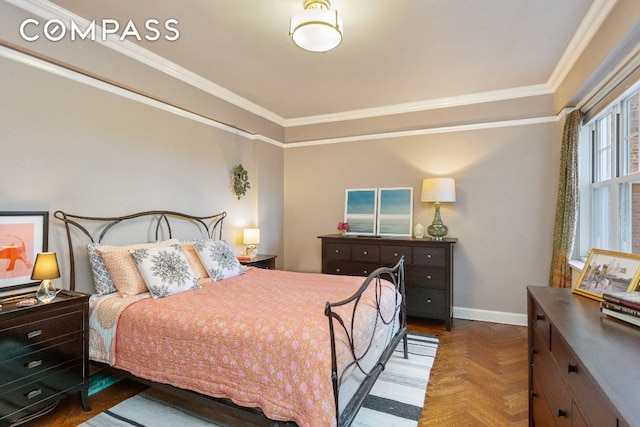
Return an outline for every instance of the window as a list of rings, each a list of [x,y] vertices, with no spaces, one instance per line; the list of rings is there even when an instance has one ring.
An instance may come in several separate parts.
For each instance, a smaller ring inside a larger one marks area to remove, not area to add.
[[[617,100],[582,127],[580,137],[581,184],[579,229],[576,247],[577,255],[583,258],[587,256],[591,247],[626,252],[640,253],[640,153],[639,149],[640,129],[640,83],[636,83]]]

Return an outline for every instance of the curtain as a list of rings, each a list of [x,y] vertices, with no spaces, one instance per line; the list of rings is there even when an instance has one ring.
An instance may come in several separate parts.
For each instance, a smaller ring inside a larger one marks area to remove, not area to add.
[[[567,116],[564,127],[561,146],[561,157],[554,230],[551,269],[549,281],[549,286],[556,287],[571,287],[571,274],[569,263],[575,237],[577,222],[577,216],[579,200],[579,182],[578,147],[579,131],[582,114],[580,110],[575,110]]]

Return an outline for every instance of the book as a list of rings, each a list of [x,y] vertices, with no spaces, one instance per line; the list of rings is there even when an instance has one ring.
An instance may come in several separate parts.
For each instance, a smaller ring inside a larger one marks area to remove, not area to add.
[[[623,313],[640,318],[640,310],[639,310],[615,303],[608,301],[601,301],[601,308],[605,308],[611,310]]]
[[[604,300],[623,305],[640,311],[640,292],[605,292],[601,295]]]
[[[609,316],[623,321],[636,326],[640,326],[640,318],[616,311],[601,307],[601,311],[605,314]]]

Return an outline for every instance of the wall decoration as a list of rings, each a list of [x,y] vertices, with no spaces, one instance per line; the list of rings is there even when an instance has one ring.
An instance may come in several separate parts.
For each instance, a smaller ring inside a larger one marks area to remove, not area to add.
[[[377,231],[379,235],[396,236],[412,236],[413,206],[413,187],[405,187],[403,188],[379,188],[378,197]]]
[[[345,209],[344,222],[349,224],[348,230],[345,234],[368,235],[376,235],[377,192],[377,189],[373,188],[367,189],[347,189],[345,197]]]
[[[40,281],[33,281],[30,279],[37,253],[48,251],[48,212],[0,212],[0,291],[10,290],[38,285]]]
[[[238,200],[247,193],[245,192],[250,188],[250,184],[248,178],[248,172],[243,168],[242,164],[238,164],[234,169],[233,174],[233,190]]]
[[[607,292],[631,291],[635,290],[640,274],[640,255],[636,254],[616,252],[612,251],[597,249],[592,249],[579,277],[573,288],[574,293],[589,297],[597,300],[602,301],[602,293]]]

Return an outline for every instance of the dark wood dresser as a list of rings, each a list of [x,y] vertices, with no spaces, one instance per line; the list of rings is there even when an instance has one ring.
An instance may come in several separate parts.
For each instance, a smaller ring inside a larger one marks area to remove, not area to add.
[[[51,303],[38,303],[29,307],[20,307],[14,303],[3,303],[0,312],[0,426],[9,425],[30,417],[72,393],[80,392],[84,409],[89,410],[88,391],[88,305],[89,295],[68,291],[61,291]]]
[[[453,302],[453,248],[457,239],[446,239],[442,241],[435,241],[428,238],[423,239],[395,237],[362,237],[347,235],[326,235],[318,237],[322,240],[322,273],[345,275],[366,276],[380,266],[394,266],[403,255],[405,259],[405,278],[407,306],[407,314],[412,316],[445,320],[446,329],[450,331],[451,325]]]
[[[529,402],[530,426],[582,426],[605,427],[640,426],[640,370],[637,365],[640,352],[640,328],[611,318],[600,312],[598,302],[572,293],[571,289],[561,289],[545,287],[528,287],[529,390]]]

